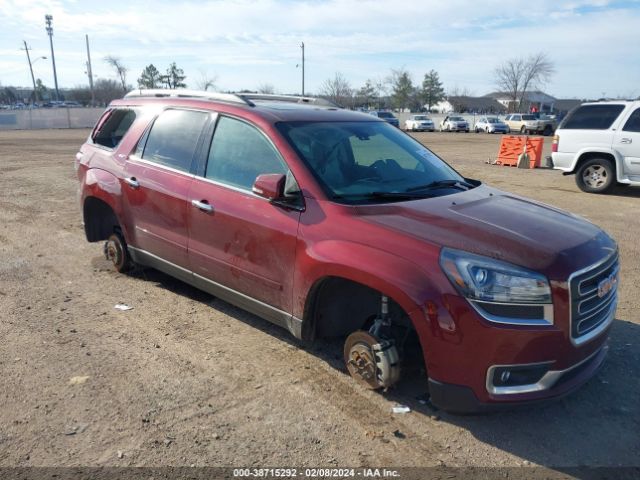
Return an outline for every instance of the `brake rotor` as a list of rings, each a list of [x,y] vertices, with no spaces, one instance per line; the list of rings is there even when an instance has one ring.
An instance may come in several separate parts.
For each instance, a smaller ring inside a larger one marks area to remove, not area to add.
[[[344,357],[347,368],[352,377],[361,384],[370,389],[386,388],[397,382],[400,376],[399,356],[393,342],[386,340],[380,340],[368,332],[360,330],[352,333],[346,338],[344,349]]]
[[[377,344],[378,340],[372,335],[364,331],[356,331],[348,336],[345,342],[344,351],[344,359],[348,370],[351,376],[357,381],[364,386],[371,389],[376,389],[381,387],[377,379],[377,369],[373,345]]]
[[[123,261],[124,257],[124,254],[121,243],[117,240],[113,234],[105,243],[104,248],[104,253],[107,260],[112,262],[115,267],[119,267]]]

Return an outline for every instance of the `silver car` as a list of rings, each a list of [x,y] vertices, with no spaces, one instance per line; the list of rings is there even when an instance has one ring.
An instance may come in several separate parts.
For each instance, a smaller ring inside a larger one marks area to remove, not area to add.
[[[468,122],[464,118],[460,116],[446,116],[443,120],[440,125],[440,131],[449,131],[447,132],[455,131],[457,132],[462,131],[469,133],[470,129]]]
[[[483,116],[477,121],[474,128],[476,133],[483,131],[487,133],[509,133],[510,130],[508,125],[501,121],[499,118],[490,116]]]

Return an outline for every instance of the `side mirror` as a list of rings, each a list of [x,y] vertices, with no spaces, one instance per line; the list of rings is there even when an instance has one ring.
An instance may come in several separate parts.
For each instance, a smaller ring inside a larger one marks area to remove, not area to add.
[[[261,174],[256,179],[252,188],[253,193],[270,201],[277,200],[284,197],[284,191],[286,176],[283,174]]]

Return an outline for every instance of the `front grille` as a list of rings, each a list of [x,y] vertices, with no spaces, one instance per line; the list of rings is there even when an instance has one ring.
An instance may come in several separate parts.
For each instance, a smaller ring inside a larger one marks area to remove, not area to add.
[[[579,340],[593,332],[610,318],[617,303],[617,294],[619,265],[617,251],[604,261],[587,270],[573,275],[570,280],[571,310],[571,335],[574,340]]]

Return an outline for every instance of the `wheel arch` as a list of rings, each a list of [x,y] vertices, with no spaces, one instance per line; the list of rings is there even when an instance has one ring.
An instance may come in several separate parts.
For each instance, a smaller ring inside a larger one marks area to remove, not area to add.
[[[617,177],[619,171],[618,160],[615,155],[611,151],[601,150],[588,150],[590,151],[585,151],[576,156],[576,160],[572,169],[570,173],[575,174],[582,164],[589,160],[596,158],[601,158],[606,159],[611,161],[615,171]]]
[[[371,310],[369,303],[362,311],[362,319],[378,312],[379,300],[380,295],[385,295],[395,304],[417,329],[416,322],[424,321],[424,306],[426,301],[435,299],[440,295],[429,275],[414,264],[400,257],[364,245],[359,252],[353,251],[359,247],[350,244],[348,249],[342,249],[335,246],[326,252],[338,252],[334,258],[315,263],[314,267],[302,273],[303,277],[309,279],[298,291],[300,302],[294,307],[302,321],[302,339],[313,340],[319,332],[324,334],[324,329],[319,327],[318,323],[321,319],[319,315],[323,308],[322,303],[327,293],[336,295],[338,305],[342,302],[359,301],[365,299],[375,304],[375,310]],[[364,255],[375,260],[374,262],[360,262]],[[358,322],[347,319],[349,326]]]
[[[119,181],[117,177],[107,171],[99,169],[91,169],[86,172],[81,185],[81,199],[84,228],[86,237],[89,242],[95,242],[106,239],[119,227],[123,235],[128,238],[125,226],[121,220],[122,216],[121,199],[122,195]]]

